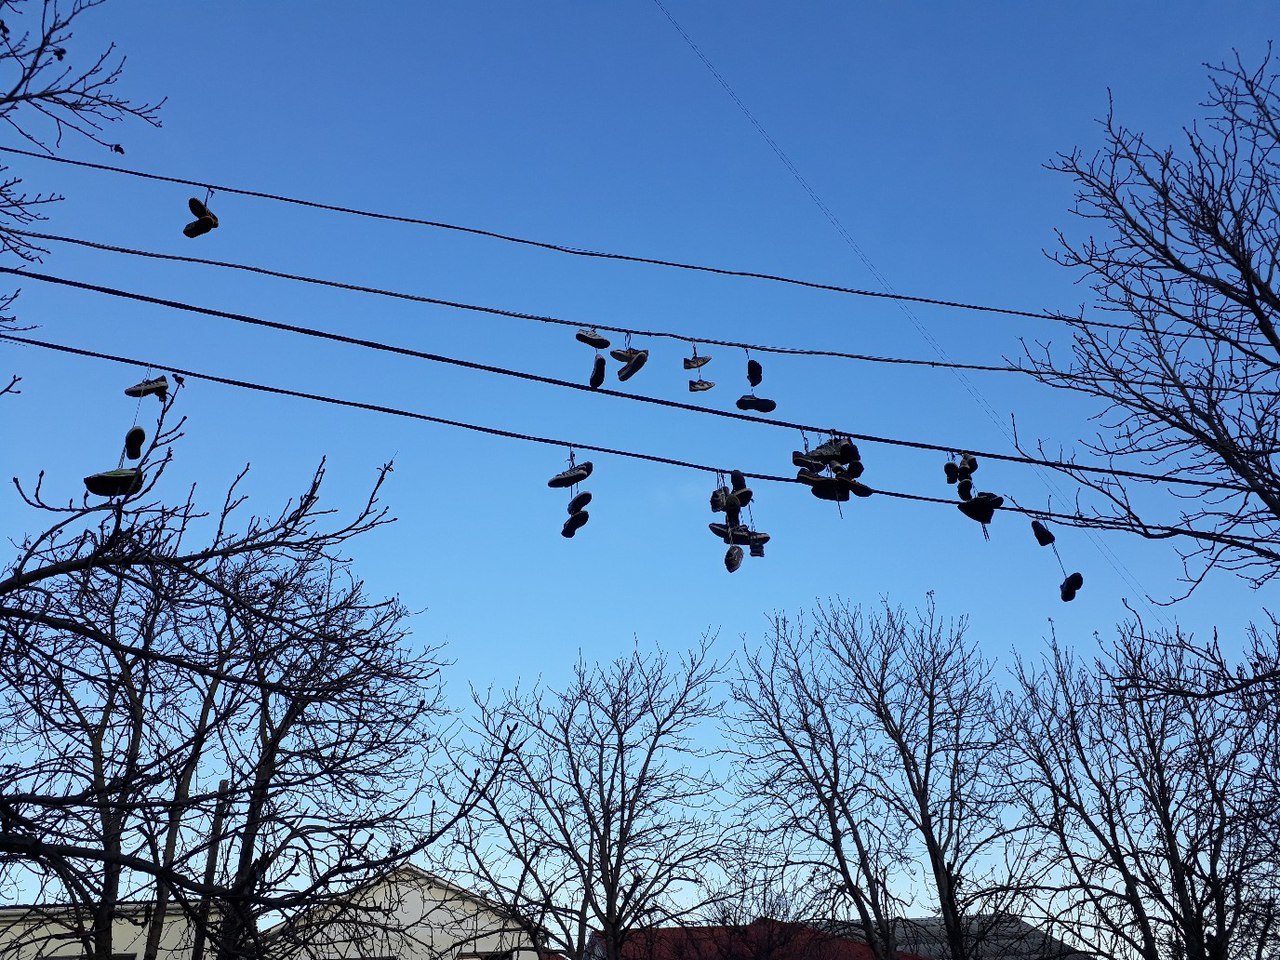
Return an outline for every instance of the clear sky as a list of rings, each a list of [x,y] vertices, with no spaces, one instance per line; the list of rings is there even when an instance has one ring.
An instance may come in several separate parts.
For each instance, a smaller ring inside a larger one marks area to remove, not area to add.
[[[876,280],[652,2],[179,2],[116,0],[85,18],[74,56],[114,40],[129,57],[121,92],[139,99],[167,97],[161,130],[122,125],[125,158],[69,141],[66,155],[184,177],[440,220],[584,247],[876,287]],[[987,653],[1033,652],[1054,627],[1062,641],[1089,645],[1125,615],[1125,598],[1154,623],[1177,617],[1202,635],[1218,624],[1228,640],[1270,600],[1222,574],[1173,611],[1149,608],[1142,597],[1176,594],[1179,565],[1170,545],[1059,529],[1062,558],[1086,580],[1074,604],[1058,600],[1060,570],[1017,515],[998,515],[989,540],[955,509],[872,498],[836,510],[795,485],[756,484],[755,522],[774,536],[766,556],[727,576],[720,544],[707,532],[709,475],[596,455],[590,524],[571,542],[559,536],[567,494],[545,487],[567,451],[190,381],[180,399],[188,431],[160,493],[177,499],[193,481],[210,507],[246,462],[253,506],[272,512],[328,457],[327,503],[342,509],[363,495],[380,463],[396,460],[384,498],[400,522],[352,545],[358,568],[374,592],[399,594],[412,609],[418,642],[447,642],[454,685],[557,675],[579,654],[608,658],[638,639],[676,648],[718,631],[723,652],[764,630],[767,615],[833,597],[917,605],[931,589],[944,613],[968,615]],[[1194,116],[1207,86],[1204,65],[1240,53],[1256,63],[1277,25],[1274,2],[765,3],[754,0],[663,0],[888,281],[901,292],[1037,310],[1088,305],[1089,291],[1043,255],[1059,225],[1073,231],[1070,182],[1043,167],[1059,150],[1096,147],[1109,90],[1124,121],[1165,141]],[[119,245],[224,259],[533,313],[772,344],[935,359],[934,348],[895,304],[751,281],[582,259],[474,237],[214,194],[220,229],[194,241],[181,236],[190,189],[13,158],[30,189],[65,193],[48,229]],[[762,472],[788,473],[797,434],[394,357],[26,282],[18,314],[51,340],[503,428]],[[575,380],[586,380],[592,353],[563,328],[54,246],[48,272]],[[778,417],[874,434],[1003,452],[1011,414],[1021,435],[1069,450],[1093,432],[1090,406],[1005,373],[970,375],[994,420],[952,372],[760,355]],[[78,498],[84,474],[113,467],[135,406],[120,391],[146,371],[4,346],[1,369],[24,374],[22,397],[3,401],[6,476],[47,470],[49,489]],[[991,364],[1020,353],[1019,337],[1065,344],[1062,329],[1037,321],[917,306],[918,321],[953,360]],[[868,484],[946,497],[940,455],[861,444]],[[623,389],[688,400],[679,343],[652,341],[649,365]],[[977,485],[1043,507],[1050,488],[1034,469],[984,461]],[[746,388],[743,352],[707,347],[715,389],[694,399],[727,410]],[[11,492],[3,499],[6,533],[32,525]],[[1176,502],[1162,501],[1154,516],[1175,519]],[[1049,476],[1065,508],[1071,484]]]

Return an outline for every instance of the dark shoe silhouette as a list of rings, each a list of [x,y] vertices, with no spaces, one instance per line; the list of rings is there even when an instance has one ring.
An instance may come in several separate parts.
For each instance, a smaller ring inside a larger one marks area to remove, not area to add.
[[[730,493],[727,487],[722,486],[713,491],[710,498],[710,505],[712,512],[721,513],[725,511],[726,501]]]
[[[961,457],[960,466],[963,469],[967,469],[970,475],[976,472],[978,468],[978,460],[971,454],[965,454]]]
[[[1032,531],[1039,546],[1048,546],[1054,543],[1056,538],[1053,533],[1040,520],[1032,520],[1031,525]]]
[[[553,488],[564,488],[573,486],[589,477],[593,470],[593,464],[589,461],[585,461],[557,474],[548,481],[547,486]]]
[[[715,382],[700,379],[698,380],[688,380],[688,388],[690,392],[703,392],[711,389],[715,386]]]
[[[842,440],[832,439],[821,444],[810,452],[808,456],[812,459],[818,461],[824,465],[829,465],[841,462],[841,454]]]
[[[799,451],[793,451],[792,458],[793,465],[812,472],[820,472],[825,466],[824,462],[814,458],[810,455]]]
[[[767,414],[775,411],[777,405],[775,401],[763,398],[759,398],[751,394],[741,396],[736,403],[738,409],[745,411],[753,411]]]
[[[1082,588],[1083,584],[1083,578],[1080,573],[1076,572],[1069,575],[1063,582],[1060,587],[1060,591],[1061,599],[1065,602],[1069,602],[1075,599],[1078,590]]]
[[[149,395],[156,395],[162,403],[167,400],[168,382],[165,376],[142,381],[124,390],[125,395],[132,397],[143,397]]]
[[[835,502],[847,502],[850,498],[851,492],[849,484],[841,483],[838,479],[831,477],[820,477],[817,482],[811,485],[811,493],[819,499]]]
[[[133,460],[139,460],[142,454],[142,447],[145,440],[145,431],[140,427],[134,427],[126,433],[125,444],[125,454],[128,459]]]
[[[972,480],[967,477],[958,481],[957,488],[957,493],[961,501],[968,501],[972,499]]]
[[[700,356],[695,353],[692,357],[683,358],[683,368],[686,370],[700,369],[702,367],[712,359],[710,355]]]
[[[570,516],[565,522],[562,528],[562,536],[566,538],[573,538],[577,531],[587,523],[589,519],[589,513],[584,510]]]
[[[568,512],[571,516],[581,512],[592,500],[592,493],[584,491],[572,498],[567,507]]]
[[[989,492],[979,492],[971,499],[957,504],[959,510],[967,517],[985,525],[991,522],[995,511],[1003,505],[1003,498]]]
[[[753,359],[749,359],[747,363],[747,378],[749,383],[753,388],[759,386],[762,381],[763,375],[762,367],[759,362]]]
[[[953,485],[957,483],[958,479],[958,468],[955,462],[949,460],[944,463],[944,467],[946,482]]]
[[[593,389],[598,389],[604,382],[606,371],[606,364],[603,356],[597,355],[594,360],[592,371],[589,380],[589,386]]]
[[[740,546],[734,545],[729,548],[725,555],[724,562],[727,571],[732,574],[739,569],[743,561],[744,554]]]
[[[102,472],[85,477],[83,482],[88,492],[93,495],[111,498],[130,495],[137,492],[143,486],[144,476],[140,468],[125,468]]]
[[[711,532],[725,543],[744,544],[749,544],[751,534],[747,527],[740,524],[734,525],[723,523],[712,523],[707,526]]]
[[[648,350],[635,351],[634,356],[621,367],[617,372],[617,376],[620,381],[624,382],[628,380],[644,366],[648,358]]]
[[[218,219],[203,202],[194,197],[189,199],[188,204],[190,210],[193,216],[198,220],[203,219],[207,219],[211,221],[211,228],[216,228],[220,225]]]
[[[592,347],[597,350],[605,349],[609,347],[610,341],[598,333],[596,329],[593,327],[581,329],[575,334],[575,338],[580,342]]]
[[[816,485],[829,479],[816,471],[801,468],[797,474],[797,480],[811,487],[817,486]]]
[[[860,453],[856,445],[846,439],[842,439],[839,444],[838,451],[840,462],[846,466],[850,466],[855,463],[861,463]]]
[[[641,351],[635,348],[627,347],[625,348],[617,348],[610,351],[610,356],[622,364],[630,363]]]
[[[183,229],[183,234],[189,238],[194,238],[209,233],[216,225],[214,221],[211,217],[202,217],[186,225]]]

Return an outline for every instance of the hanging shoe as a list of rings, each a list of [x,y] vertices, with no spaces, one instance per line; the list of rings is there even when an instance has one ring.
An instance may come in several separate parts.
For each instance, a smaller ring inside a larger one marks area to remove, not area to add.
[[[584,491],[572,498],[567,507],[567,511],[571,516],[580,513],[592,501],[592,493]]]
[[[827,466],[841,461],[841,441],[837,439],[831,439],[814,448],[807,456]]]
[[[835,502],[847,502],[851,495],[850,485],[840,483],[836,478],[820,477],[817,482],[811,485],[811,493],[819,499]]]
[[[972,481],[967,477],[958,481],[957,488],[957,493],[961,501],[968,501],[972,499]]]
[[[183,229],[183,234],[189,238],[195,238],[208,233],[217,225],[211,217],[202,217],[186,225]]]
[[[957,473],[958,481],[962,482],[971,479],[972,471],[962,462],[957,468]]]
[[[596,329],[593,327],[578,330],[575,335],[575,339],[597,350],[607,349],[610,345],[610,341],[598,333]]]
[[[640,350],[635,352],[634,356],[628,361],[617,372],[617,376],[619,380],[624,382],[628,380],[646,364],[648,357],[648,350]]]
[[[984,525],[991,522],[995,511],[1004,504],[1003,498],[988,492],[979,492],[970,500],[957,504],[959,510],[966,516]]]
[[[763,378],[763,373],[762,368],[759,362],[753,359],[748,359],[747,366],[747,378],[749,383],[753,388],[759,386]]]
[[[626,364],[635,358],[635,356],[642,352],[638,349],[629,347],[617,348],[610,351],[610,356],[622,364]]]
[[[111,498],[130,495],[137,492],[143,486],[144,476],[141,468],[125,468],[102,472],[85,477],[83,481],[88,492],[93,495]]]
[[[777,405],[775,401],[763,398],[759,398],[751,394],[741,396],[736,403],[737,408],[744,411],[753,411],[767,414],[775,411]]]
[[[604,382],[606,371],[606,366],[604,357],[598,354],[594,360],[592,371],[589,380],[589,386],[593,389],[598,389]]]
[[[219,224],[218,218],[209,209],[206,204],[196,198],[192,197],[187,203],[192,214],[197,220],[204,219],[209,219],[211,222],[211,228],[217,228]]]
[[[834,466],[831,468],[834,474],[839,478],[851,481],[856,480],[861,477],[865,470],[864,465],[859,461],[854,461],[846,467]]]
[[[593,468],[592,462],[586,461],[570,468],[552,477],[547,483],[548,487],[555,488],[562,488],[571,487],[581,482],[591,475]]]
[[[749,487],[743,486],[732,491],[732,495],[742,507],[746,506],[753,500],[753,490]]]
[[[1055,536],[1040,520],[1031,520],[1031,528],[1037,542],[1042,547],[1052,545],[1055,541]]]
[[[124,390],[125,396],[134,397],[143,397],[149,395],[156,395],[162,403],[167,400],[168,382],[164,375],[157,378],[142,381]]]
[[[748,532],[748,545],[754,548],[757,546],[763,550],[764,545],[771,541],[771,537],[767,532],[753,530]]]
[[[819,472],[826,466],[823,461],[815,459],[810,455],[799,451],[793,451],[792,458],[793,465],[812,472]]]
[[[741,520],[741,505],[737,498],[731,495],[726,500],[726,525],[731,529],[738,526]]]
[[[846,438],[841,438],[838,445],[838,452],[840,462],[847,467],[855,463],[861,463],[860,453],[857,446]]]
[[[712,359],[710,355],[697,355],[696,353],[690,357],[683,358],[683,368],[686,370],[694,370],[702,367]]]
[[[731,574],[737,571],[740,567],[743,561],[744,554],[740,546],[734,545],[729,548],[724,557],[724,563],[727,571]]]
[[[1083,584],[1083,577],[1079,572],[1075,572],[1066,577],[1060,587],[1060,591],[1061,599],[1065,602],[1069,602],[1075,599],[1078,590],[1082,588]]]
[[[958,468],[955,462],[949,460],[944,463],[945,478],[947,483],[953,485],[958,482]]]
[[[710,498],[710,507],[713,512],[720,513],[725,511],[726,501],[731,491],[726,487],[722,486],[713,491]]]
[[[132,460],[139,460],[142,454],[142,447],[145,440],[145,431],[140,427],[135,426],[127,432],[124,446],[126,458]]]
[[[764,543],[754,543],[754,542],[749,545],[749,555],[754,558],[763,558],[765,555]]]
[[[967,469],[970,475],[976,472],[978,468],[978,460],[971,454],[964,454],[961,458],[960,464],[961,468]]]
[[[744,473],[739,470],[735,469],[730,471],[730,489],[735,492],[746,487],[746,479]]]
[[[703,392],[711,389],[715,386],[715,382],[700,379],[698,380],[688,380],[688,388],[690,392]]]
[[[815,471],[802,468],[797,473],[797,480],[811,487],[830,479]]]
[[[726,543],[749,544],[750,540],[750,532],[746,526],[740,524],[732,525],[721,523],[710,523],[707,528],[719,539]]]
[[[562,528],[562,536],[566,538],[573,538],[577,531],[583,527],[589,520],[589,513],[584,510],[570,516],[565,522]]]

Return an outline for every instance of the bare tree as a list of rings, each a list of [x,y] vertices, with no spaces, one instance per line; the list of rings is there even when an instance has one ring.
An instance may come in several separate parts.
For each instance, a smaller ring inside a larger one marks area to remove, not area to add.
[[[1080,272],[1092,285],[1102,310],[1116,313],[1122,330],[1075,318],[1069,356],[1041,344],[1026,348],[1024,366],[1042,382],[1102,400],[1101,432],[1086,448],[1120,468],[1157,466],[1169,479],[1205,482],[1205,487],[1168,487],[1179,507],[1177,519],[1152,515],[1170,502],[1143,496],[1128,478],[1066,470],[1093,494],[1084,523],[1179,542],[1190,592],[1215,567],[1233,571],[1258,586],[1280,573],[1280,478],[1276,458],[1280,453],[1280,286],[1280,92],[1269,56],[1255,71],[1239,61],[1212,69],[1206,118],[1185,128],[1181,149],[1156,146],[1109,114],[1103,123],[1104,146],[1092,156],[1078,151],[1061,155],[1051,168],[1072,178],[1078,187],[1075,212],[1099,235],[1076,241],[1060,230],[1057,261]]]
[[[809,872],[814,899],[808,907],[811,915],[836,919],[849,915],[878,960],[894,958],[903,914],[911,888],[941,915],[944,934],[936,952],[953,960],[971,960],[984,938],[985,927],[1015,903],[1020,890],[1007,810],[1010,798],[1004,759],[1008,745],[996,722],[998,698],[989,667],[966,637],[966,622],[945,622],[930,602],[915,618],[886,603],[872,614],[841,604],[818,608],[812,626],[779,617],[761,649],[745,653],[741,678],[734,684],[735,728],[746,822],[757,825],[760,847],[772,846],[788,859],[787,867]],[[916,886],[911,879],[918,869],[924,880]]]
[[[437,654],[406,650],[405,611],[395,600],[370,600],[343,552],[351,540],[389,521],[377,498],[387,468],[352,519],[334,522],[320,504],[321,468],[299,498],[273,517],[244,516],[243,473],[212,517],[199,512],[192,493],[172,504],[162,497],[165,469],[181,427],[165,427],[180,386],[162,405],[155,435],[139,462],[145,480],[138,490],[102,502],[50,502],[42,475],[33,488],[15,482],[23,501],[51,524],[21,541],[0,590],[0,890],[37,891],[72,907],[85,955],[104,960],[112,955],[112,919],[126,900],[150,900],[148,952],[154,955],[169,906],[199,924],[211,899],[223,918],[212,945],[221,957],[285,956],[331,942],[352,943],[387,919],[348,893],[380,872],[426,850],[474,801],[482,780],[459,787],[460,805],[446,805],[440,785],[444,723]],[[209,858],[220,848],[225,855],[220,868],[206,873]],[[269,913],[275,924],[267,938],[261,922]]]
[[[124,147],[110,136],[110,128],[121,120],[135,119],[157,127],[162,103],[134,102],[116,92],[126,63],[111,44],[105,50],[87,54],[77,48],[74,34],[79,21],[106,0],[0,0],[0,72],[6,79],[0,94],[0,120],[34,149],[49,153],[62,147],[64,138],[90,142],[123,155]],[[43,208],[63,198],[55,192],[24,190],[22,178],[12,175],[8,166],[0,163],[0,251],[28,262],[38,262],[46,251],[15,231],[43,219]],[[0,332],[20,330],[9,311],[17,293],[0,294]],[[16,393],[20,378],[14,374],[0,392],[0,397]]]
[[[470,884],[526,922],[538,945],[578,960],[591,955],[616,960],[637,929],[668,922],[696,908],[721,846],[720,831],[712,812],[716,788],[694,734],[714,710],[710,689],[717,671],[706,642],[680,658],[637,650],[602,667],[579,662],[565,689],[515,690],[499,698],[477,694],[475,731],[480,741],[463,762],[491,768],[509,751],[509,761],[472,816],[458,823],[457,846]]]
[[[1257,684],[1229,694],[1209,697],[1134,687],[1129,676],[1162,676],[1189,690],[1200,686],[1204,676],[1194,658],[1167,637],[1147,637],[1140,622],[1127,623],[1105,657],[1086,664],[1055,646],[1039,666],[1021,666],[1021,694],[1011,702],[1010,722],[1018,731],[1021,803],[1027,827],[1039,836],[1044,875],[1038,899],[1046,920],[1067,931],[1095,957],[1113,960],[1264,960],[1280,953],[1280,800],[1275,776],[1280,713],[1264,701],[1271,695]]]

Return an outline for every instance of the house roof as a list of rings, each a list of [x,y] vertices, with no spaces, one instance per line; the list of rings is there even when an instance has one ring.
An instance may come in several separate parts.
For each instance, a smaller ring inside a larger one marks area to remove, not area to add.
[[[868,944],[803,924],[762,918],[745,925],[647,928],[633,932],[623,949],[621,960],[872,960],[873,954]],[[913,955],[900,954],[903,960],[921,960]]]

